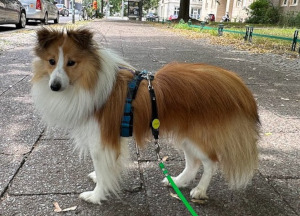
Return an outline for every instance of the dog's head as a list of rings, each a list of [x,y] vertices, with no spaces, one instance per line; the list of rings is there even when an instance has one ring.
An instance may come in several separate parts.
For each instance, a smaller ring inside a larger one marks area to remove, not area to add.
[[[71,85],[77,85],[88,90],[94,86],[97,80],[98,72],[100,69],[100,63],[99,59],[98,48],[93,39],[93,33],[86,29],[68,30],[56,30],[48,28],[43,28],[37,31],[37,43],[35,49],[35,53],[39,58],[39,62],[36,66],[35,71],[34,81],[45,76],[49,76],[49,88],[53,91],[63,91]]]

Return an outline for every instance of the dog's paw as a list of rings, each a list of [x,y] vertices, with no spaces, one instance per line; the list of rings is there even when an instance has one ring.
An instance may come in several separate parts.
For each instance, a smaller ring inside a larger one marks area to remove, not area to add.
[[[79,195],[79,198],[83,199],[84,201],[89,202],[95,204],[101,204],[101,200],[105,200],[106,199],[101,199],[101,197],[94,191],[86,191],[88,192],[84,192]]]
[[[179,177],[172,177],[172,178],[174,182],[177,186],[179,188],[183,188],[188,186],[189,184],[189,183],[182,181],[179,179],[177,178]],[[166,186],[171,186],[167,178],[164,178],[162,181],[163,185]]]
[[[195,199],[207,200],[208,198],[208,196],[206,194],[206,190],[202,189],[204,188],[198,187],[196,187],[192,189],[190,193],[190,196]]]
[[[87,176],[95,183],[97,183],[97,180],[95,171],[94,171],[92,172]]]
[[[170,184],[167,178],[165,178],[162,180],[162,184],[165,186],[170,186]]]

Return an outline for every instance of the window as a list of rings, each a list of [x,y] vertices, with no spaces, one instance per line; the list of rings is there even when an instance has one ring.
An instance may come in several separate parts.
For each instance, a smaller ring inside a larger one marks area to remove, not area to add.
[[[283,4],[281,5],[286,6],[287,6],[288,0],[283,0]]]
[[[290,4],[294,6],[298,4],[298,0],[292,0],[292,4]]]
[[[174,15],[178,15],[177,16],[179,15],[179,10],[180,8],[179,7],[175,7],[174,10]]]
[[[243,5],[241,6],[246,7],[246,0],[243,0]]]
[[[196,8],[192,8],[191,11],[190,17],[192,17],[194,19],[199,19],[200,17],[200,9]]]

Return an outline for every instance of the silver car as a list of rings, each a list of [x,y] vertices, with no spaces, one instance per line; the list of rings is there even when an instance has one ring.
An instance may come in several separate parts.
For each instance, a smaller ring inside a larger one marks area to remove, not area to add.
[[[0,24],[16,24],[16,27],[19,28],[24,28],[26,24],[26,13],[24,8],[18,0],[0,0]]]
[[[54,20],[54,24],[59,22],[59,12],[56,6],[57,1],[51,0],[20,0],[23,6],[25,7],[26,11],[26,18],[27,22],[30,20],[40,20],[43,24],[47,25],[49,20]]]

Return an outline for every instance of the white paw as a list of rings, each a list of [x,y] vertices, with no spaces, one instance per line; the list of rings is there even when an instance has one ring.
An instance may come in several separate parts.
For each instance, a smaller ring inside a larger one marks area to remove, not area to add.
[[[172,177],[172,178],[174,182],[177,186],[179,188],[183,188],[188,186],[189,184],[190,183],[181,180],[177,177]],[[170,184],[167,178],[164,178],[162,182],[164,186],[170,186]]]
[[[95,183],[97,183],[97,180],[95,171],[94,171],[92,172],[87,176]]]
[[[101,197],[94,191],[86,191],[88,192],[84,192],[79,195],[79,198],[83,199],[84,201],[89,202],[95,204],[101,204],[101,200],[105,200],[106,199],[101,199]]]
[[[195,188],[191,190],[190,195],[192,198],[197,199],[208,199],[208,196],[206,194],[206,190],[202,188],[198,187],[195,187]]]
[[[167,178],[165,177],[162,181],[163,185],[166,186],[170,186],[170,184]]]

